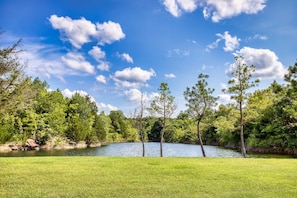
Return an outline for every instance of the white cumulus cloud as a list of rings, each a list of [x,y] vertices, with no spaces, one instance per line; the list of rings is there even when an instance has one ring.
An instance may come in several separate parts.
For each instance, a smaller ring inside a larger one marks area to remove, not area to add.
[[[105,58],[105,54],[106,55],[104,51],[100,50],[102,49],[97,46],[93,46],[93,48],[87,53],[90,55],[97,61],[99,62],[101,59]]]
[[[96,102],[95,98],[91,96],[86,92],[82,90],[76,90],[72,91],[66,88],[66,89],[63,90],[62,93],[64,96],[65,97],[70,98],[75,94],[77,93],[82,96],[89,96],[92,102]]]
[[[141,99],[141,93],[142,95],[141,91],[137,90],[139,89],[133,88],[132,89],[126,90],[124,92],[125,96],[127,97],[129,101],[134,101],[139,102]]]
[[[279,60],[276,54],[272,51],[268,49],[260,49],[247,47],[243,47],[243,48],[236,52],[234,55],[243,57],[243,63],[244,63],[248,65],[254,65],[255,67],[255,71],[254,76],[258,78],[264,78],[268,79],[273,78],[283,78],[287,70],[284,66]],[[229,70],[233,69],[231,65]]]
[[[232,18],[230,17],[236,16],[243,13],[248,14],[255,14],[264,9],[265,7],[266,0],[219,0],[221,1],[215,0],[205,0],[204,3],[203,14],[204,12],[204,17],[207,18],[211,17],[212,21],[214,22],[218,22],[223,19],[228,18]]]
[[[129,54],[125,53],[119,54],[121,53],[117,53],[117,56],[123,60],[129,63],[133,63],[133,59],[132,58]]]
[[[109,44],[113,43],[115,41],[125,38],[125,34],[123,32],[121,27],[119,23],[111,22],[113,21],[110,21],[106,22],[102,23],[104,24],[97,23],[96,25],[97,29],[96,36],[95,36],[98,40],[100,45]]]
[[[130,68],[129,66],[129,68],[125,68],[125,69],[120,71],[116,71],[114,75],[111,78],[115,81],[117,86],[120,87],[131,87],[135,88],[141,86],[143,86],[145,82],[149,80],[152,77],[156,75],[155,71],[152,69],[148,70],[144,70],[139,67]]]
[[[211,17],[213,22],[218,22],[223,19],[232,17],[243,13],[248,14],[255,14],[264,9],[265,7],[266,0],[163,0],[163,4],[165,7],[165,9],[175,17],[180,17],[183,13],[187,13],[195,11],[199,7],[203,7],[203,14],[205,18]]]
[[[104,84],[106,84],[106,80],[105,76],[101,75],[97,75],[99,76],[96,76],[96,81],[100,82]]]
[[[62,62],[69,67],[75,70],[84,71],[84,72],[92,74],[95,73],[95,67],[89,63],[89,62],[85,60],[85,58],[82,54],[75,52],[68,52],[66,55],[61,57]]]
[[[98,110],[99,112],[103,111],[107,113],[107,115],[110,111],[117,110],[119,109],[117,107],[110,104],[106,104],[101,102],[102,103],[97,103]]]
[[[237,48],[238,48],[240,40],[240,39],[236,37],[238,36],[234,36],[232,37],[227,30],[226,32],[225,30],[224,34],[217,34],[217,36],[224,40],[225,40],[225,45],[223,49],[227,52],[228,51],[232,51]]]
[[[164,4],[166,10],[174,16],[177,17],[181,16],[183,12],[192,12],[197,8],[197,4],[198,0],[164,0],[163,2],[163,6]]]
[[[125,89],[124,94],[129,101],[134,102],[140,102],[142,99],[144,103],[150,103],[154,98],[155,100],[156,95],[158,95],[158,93],[154,93],[154,92],[150,94],[146,93],[142,93],[139,89],[134,88],[130,88],[132,89],[126,90]]]
[[[104,71],[109,71],[110,65],[110,63],[105,61],[100,61],[98,66],[97,67],[99,70]]]
[[[206,51],[210,51],[212,49],[217,48],[219,43],[223,40],[225,41],[224,44],[225,44],[223,48],[226,52],[230,51],[234,51],[235,49],[239,47],[239,44],[241,40],[240,38],[237,38],[237,36],[231,36],[228,31],[225,31],[224,34],[219,34],[221,33],[216,34],[217,37],[219,37],[216,41],[208,45],[207,44]]]
[[[65,17],[60,17],[56,15],[51,15],[49,20],[53,28],[59,30],[61,36],[61,40],[65,41],[69,41],[75,48],[79,48],[86,43],[93,41],[97,41],[99,45],[109,44],[113,42],[121,39],[125,37],[125,35],[122,30],[120,24],[110,21],[102,23],[103,24],[97,23],[95,24],[88,20],[82,17],[81,19],[73,19],[67,16]]]

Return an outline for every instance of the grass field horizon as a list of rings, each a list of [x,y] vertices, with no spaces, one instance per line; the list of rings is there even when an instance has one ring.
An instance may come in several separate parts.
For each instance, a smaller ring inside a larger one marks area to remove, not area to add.
[[[16,158],[13,157],[9,158],[0,158],[0,197],[296,197],[297,193],[297,159],[266,159],[244,158],[167,158],[149,157],[145,158],[139,157],[34,157]]]

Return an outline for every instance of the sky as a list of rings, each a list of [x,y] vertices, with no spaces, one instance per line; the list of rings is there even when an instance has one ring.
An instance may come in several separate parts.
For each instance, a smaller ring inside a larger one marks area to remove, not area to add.
[[[296,62],[297,54],[297,0],[90,0],[86,1],[72,0],[0,0],[0,27],[5,33],[0,36],[0,42],[1,48],[13,44],[21,38],[22,42],[21,48],[25,51],[20,54],[21,60],[27,63],[25,73],[33,78],[37,77],[48,82],[51,90],[60,89],[66,98],[77,92],[83,95],[89,94],[97,104],[99,112],[103,111],[107,114],[112,110],[122,110],[126,116],[131,116],[140,103],[141,93],[145,96],[147,105],[155,97],[162,82],[167,83],[177,105],[176,115],[186,109],[184,95],[185,88],[194,86],[200,73],[208,74],[208,86],[215,89],[214,96],[219,96],[219,103],[224,104],[230,102],[230,96],[221,91],[227,86],[235,56],[242,56],[247,65],[255,64],[256,70],[253,76],[261,81],[256,89],[266,89],[273,80],[283,84],[283,77],[288,67]]]

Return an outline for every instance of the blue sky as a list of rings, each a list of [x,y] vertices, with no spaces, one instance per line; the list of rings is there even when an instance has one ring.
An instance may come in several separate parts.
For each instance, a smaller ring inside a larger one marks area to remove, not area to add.
[[[226,86],[229,79],[228,71],[234,62],[234,55],[244,56],[244,63],[256,65],[255,77],[260,78],[261,82],[257,89],[267,88],[274,79],[281,83],[288,66],[295,63],[297,56],[297,20],[297,0],[159,0],[90,0],[86,1],[74,0],[0,0],[0,27],[5,33],[1,35],[0,41],[2,46],[16,42],[19,38],[23,39],[22,47],[25,51],[21,54],[21,58],[27,62],[26,73],[33,77],[37,77],[48,82],[52,90],[60,89],[66,97],[76,92],[91,95],[97,103],[100,111],[121,110],[129,117],[139,104],[141,92],[145,95],[148,104],[158,91],[159,85],[163,82],[167,83],[178,105],[177,114],[186,108],[183,93],[187,87],[192,87],[197,81],[198,73],[209,74],[208,84],[211,88],[215,88],[215,95],[220,97],[220,103],[227,103],[230,97],[220,91]]]

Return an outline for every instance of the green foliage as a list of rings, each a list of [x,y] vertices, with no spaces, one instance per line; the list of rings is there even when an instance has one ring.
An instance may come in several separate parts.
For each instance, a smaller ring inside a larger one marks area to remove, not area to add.
[[[215,89],[207,88],[208,84],[206,80],[209,76],[203,74],[199,74],[197,83],[191,89],[187,86],[185,93],[184,91],[185,100],[187,101],[186,106],[188,107],[187,112],[189,115],[197,120],[197,134],[204,158],[206,155],[203,146],[202,136],[200,130],[200,126],[201,122],[210,111],[214,108],[217,98],[213,97],[212,95]]]
[[[150,106],[150,108],[148,109],[151,113],[152,114],[156,113],[161,116],[162,116],[163,119],[162,124],[162,129],[160,135],[160,154],[161,158],[163,156],[162,145],[163,140],[166,126],[166,119],[170,117],[174,112],[176,110],[177,106],[174,101],[175,98],[171,95],[171,92],[167,83],[162,82],[160,85],[160,87],[158,89],[159,93],[151,103]]]
[[[26,84],[27,78],[25,77],[23,72],[24,66],[20,61],[18,57],[19,52],[18,48],[22,40],[16,41],[16,43],[9,47],[1,48],[0,51],[0,112],[7,108],[11,108],[19,103],[18,97],[22,92]]]
[[[77,142],[81,140],[85,140],[86,142],[91,143],[92,132],[93,122],[94,124],[95,115],[91,114],[93,113],[92,109],[93,105],[90,101],[88,97],[81,96],[81,95],[77,93],[72,96],[73,97],[69,100],[68,107],[66,120],[67,118],[68,127],[66,132],[66,136],[71,140]]]
[[[10,141],[12,139],[14,130],[14,126],[15,120],[14,116],[8,115],[10,114],[2,114],[2,118],[0,118],[0,143],[4,143]]]
[[[243,156],[246,157],[246,152],[244,134],[244,125],[243,106],[245,101],[248,97],[248,95],[247,90],[255,86],[256,86],[259,81],[259,80],[251,81],[252,75],[255,71],[255,67],[256,66],[252,65],[249,66],[244,63],[243,62],[243,57],[235,57],[235,62],[233,71],[231,71],[231,76],[232,76],[231,80],[228,81],[229,86],[227,90],[222,90],[225,91],[231,94],[231,99],[235,99],[239,106],[240,120],[240,131],[241,149]]]
[[[106,141],[107,134],[109,133],[110,125],[111,125],[111,121],[109,116],[106,116],[104,112],[99,113],[101,114],[95,116],[95,119],[93,128],[96,135],[99,141],[104,142]]]

